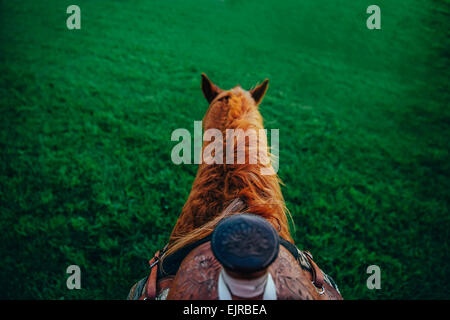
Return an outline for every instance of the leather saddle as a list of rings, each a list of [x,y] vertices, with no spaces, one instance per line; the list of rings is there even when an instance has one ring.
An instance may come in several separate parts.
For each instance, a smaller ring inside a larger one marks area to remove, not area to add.
[[[150,275],[136,283],[129,292],[128,299],[133,300],[219,300],[218,287],[219,277],[222,267],[216,258],[211,247],[211,235],[180,250],[163,260],[163,262],[159,261],[159,252],[149,261],[150,269]],[[343,300],[336,283],[316,265],[311,254],[307,251],[301,251],[291,243],[281,238],[278,256],[268,269],[275,285],[277,300]]]

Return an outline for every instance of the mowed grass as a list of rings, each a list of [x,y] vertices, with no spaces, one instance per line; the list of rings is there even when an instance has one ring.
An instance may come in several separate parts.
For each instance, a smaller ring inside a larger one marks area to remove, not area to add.
[[[449,176],[449,1],[378,1],[382,15],[382,30],[371,31],[366,28],[366,9],[372,1],[221,1],[211,0],[189,1],[96,1],[78,0],[82,17],[82,30],[66,29],[66,9],[73,1],[0,1],[0,257],[0,299],[124,299],[133,283],[147,274],[147,260],[166,243],[189,192],[197,169],[195,165],[176,165],[171,162],[171,131],[184,127],[193,132],[193,120],[201,120],[208,106],[200,90],[200,73],[204,72],[221,87],[228,88],[240,83],[246,89],[268,77],[271,85],[260,108],[267,128],[280,128],[280,176],[284,183],[283,192],[295,224],[294,237],[299,248],[311,251],[320,267],[336,280],[345,299],[388,299],[449,298]],[[66,289],[66,268],[73,263],[81,267],[82,290]],[[381,267],[381,290],[369,290],[366,285],[368,265]]]

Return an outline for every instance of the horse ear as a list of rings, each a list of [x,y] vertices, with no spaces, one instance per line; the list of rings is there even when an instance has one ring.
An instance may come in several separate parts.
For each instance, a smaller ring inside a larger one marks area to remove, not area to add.
[[[262,100],[267,90],[269,81],[268,79],[265,79],[262,84],[259,85],[254,88],[255,89],[250,90],[250,93],[255,101],[256,104],[258,105]]]
[[[211,82],[207,76],[203,73],[202,74],[202,81],[201,85],[202,91],[208,103],[211,103],[214,99],[222,90]]]

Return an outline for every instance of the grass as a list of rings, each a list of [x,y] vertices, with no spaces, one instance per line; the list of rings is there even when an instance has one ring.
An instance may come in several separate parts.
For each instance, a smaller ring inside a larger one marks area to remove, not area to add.
[[[229,0],[169,1],[79,1],[82,30],[66,30],[66,9],[72,1],[15,1],[0,1],[0,211],[0,299],[125,299],[131,284],[146,275],[146,260],[165,244],[191,188],[196,171],[196,165],[174,165],[170,160],[172,130],[183,127],[193,132],[193,120],[200,120],[208,107],[199,88],[202,71],[224,89],[240,84],[246,89],[268,77],[272,83],[260,108],[267,128],[280,128],[280,176],[285,184],[283,192],[296,226],[294,237],[298,246],[313,253],[318,264],[337,281],[345,299],[449,299],[449,212],[449,143],[450,133],[449,84],[449,22],[450,6],[449,1],[378,1],[382,16],[382,30],[366,29],[366,9],[372,1],[233,1]],[[82,290],[67,290],[65,269],[75,263],[82,269]],[[368,290],[366,268],[373,263],[381,268],[381,290]]]

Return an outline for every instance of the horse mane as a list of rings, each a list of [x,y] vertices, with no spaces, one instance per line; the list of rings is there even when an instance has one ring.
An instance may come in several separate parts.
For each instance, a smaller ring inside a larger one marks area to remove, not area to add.
[[[170,237],[169,243],[163,258],[186,246],[211,234],[218,223],[225,217],[233,214],[246,212],[261,216],[269,221],[284,239],[293,242],[289,229],[287,218],[288,211],[285,204],[280,186],[281,181],[274,171],[272,175],[261,175],[261,168],[272,168],[271,162],[260,158],[260,154],[256,152],[258,159],[256,163],[248,161],[254,146],[244,137],[245,145],[234,144],[234,155],[236,160],[238,149],[244,147],[246,159],[245,164],[218,164],[208,164],[201,162],[189,196],[184,206]],[[250,129],[256,130],[263,129],[263,120],[254,101],[248,92],[236,87],[219,95],[211,104],[203,120],[204,129],[217,128],[225,135],[226,129],[241,129],[245,132]],[[271,157],[267,145],[267,138],[265,135],[261,144],[268,150],[266,156]],[[202,156],[203,159],[203,151],[210,143],[203,143]],[[224,151],[228,142],[224,137],[223,146]],[[257,135],[259,141],[261,136]]]

